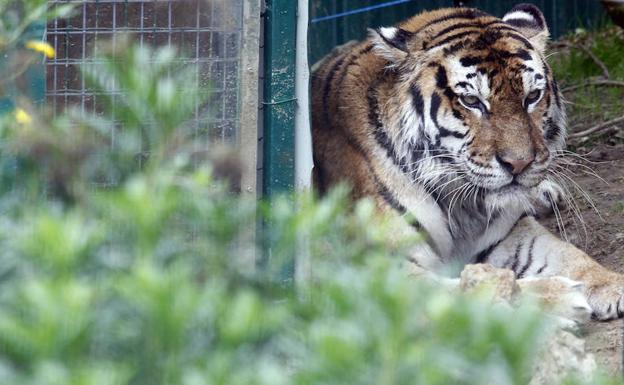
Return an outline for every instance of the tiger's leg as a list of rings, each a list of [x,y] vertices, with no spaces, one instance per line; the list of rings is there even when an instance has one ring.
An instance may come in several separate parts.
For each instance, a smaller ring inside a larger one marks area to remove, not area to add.
[[[520,279],[517,282],[521,289],[521,292],[533,297],[546,308],[555,321],[563,328],[574,329],[580,324],[584,324],[590,319],[591,309],[586,299],[584,284],[561,276],[553,276],[551,277],[532,277]],[[466,276],[466,286],[462,288],[463,272],[461,277],[452,278],[437,273],[425,268],[418,262],[422,258],[412,257],[407,260],[407,267],[410,275],[426,281],[438,287],[443,288],[451,292],[456,292],[471,288],[472,284],[479,282],[485,284],[497,284],[499,278],[505,279],[504,275],[500,276],[493,272],[478,277],[476,282],[470,275]]]
[[[532,217],[526,217],[519,221],[508,236],[499,244],[480,262],[489,263],[497,267],[512,269],[518,278],[562,276],[584,284],[587,300],[592,309],[592,318],[600,320],[607,320],[624,317],[624,276],[608,270],[592,259],[585,253],[574,246],[556,237],[540,224]]]

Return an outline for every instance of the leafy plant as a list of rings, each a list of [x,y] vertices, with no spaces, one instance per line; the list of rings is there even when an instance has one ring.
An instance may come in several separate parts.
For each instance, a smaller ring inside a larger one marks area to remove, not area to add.
[[[279,198],[262,204],[232,194],[225,182],[215,179],[210,163],[185,129],[185,116],[201,93],[187,77],[187,70],[177,67],[171,49],[153,50],[125,45],[123,66],[118,60],[120,52],[107,51],[101,59],[105,66],[84,69],[94,87],[105,89],[115,83],[126,95],[109,102],[116,115],[82,116],[71,111],[55,120],[36,108],[26,111],[28,120],[10,113],[0,121],[2,186],[0,205],[0,377],[6,385],[263,384],[518,384],[528,382],[540,342],[549,332],[549,324],[530,303],[515,310],[495,307],[480,297],[455,296],[412,280],[404,271],[404,255],[420,237],[394,235],[391,219],[380,216],[369,201],[347,204],[347,189],[338,189],[322,200],[306,194]],[[312,267],[310,277],[295,285],[280,278],[295,257],[302,258],[301,237],[307,241],[306,257]],[[251,236],[250,223],[270,221],[272,233]],[[271,252],[260,266],[248,261],[250,256],[262,257],[264,244],[271,244]]]

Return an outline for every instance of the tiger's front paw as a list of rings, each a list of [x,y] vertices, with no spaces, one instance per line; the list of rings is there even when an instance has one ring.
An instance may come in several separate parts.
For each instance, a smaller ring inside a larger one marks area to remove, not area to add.
[[[592,313],[592,309],[587,300],[585,284],[560,276],[554,276],[552,277],[531,277],[518,280],[518,283],[523,291],[532,296],[536,297],[543,306],[551,313],[558,318],[561,326],[568,329],[573,329],[573,326],[583,324],[589,321]]]
[[[565,195],[563,189],[559,185],[552,181],[548,180],[543,180],[535,189],[534,194],[534,204],[535,214],[539,217],[544,218],[548,217],[557,210],[560,210],[566,207],[566,202],[564,198]]]
[[[624,276],[615,274],[609,279],[601,282],[589,285],[587,291],[588,301],[592,309],[592,319],[603,321],[611,320],[624,317]]]

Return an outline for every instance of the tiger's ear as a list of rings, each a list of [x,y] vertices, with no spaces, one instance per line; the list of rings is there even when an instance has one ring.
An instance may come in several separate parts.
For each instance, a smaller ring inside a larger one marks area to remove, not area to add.
[[[369,37],[374,45],[374,52],[392,63],[396,63],[408,56],[408,40],[412,37],[412,33],[397,27],[382,27],[375,29],[369,29]]]
[[[550,35],[543,13],[535,6],[531,4],[520,4],[515,6],[512,10],[505,15],[502,20],[520,31],[534,46],[538,50],[543,53],[545,51]]]

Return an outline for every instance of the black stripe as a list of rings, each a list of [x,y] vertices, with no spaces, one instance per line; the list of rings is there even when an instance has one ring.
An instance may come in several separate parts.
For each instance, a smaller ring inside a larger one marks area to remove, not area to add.
[[[501,38],[509,38],[522,42],[526,48],[530,50],[534,50],[534,46],[530,43],[530,41],[523,36],[522,36],[518,33],[507,33],[501,36]]]
[[[541,29],[545,28],[543,17],[540,10],[534,5],[524,3],[514,6],[510,12],[522,12],[527,13],[532,16],[535,23]]]
[[[458,50],[463,49],[466,45],[466,40],[459,42],[452,45],[450,47],[444,48],[444,56],[449,56],[455,54]]]
[[[348,69],[353,65],[364,55],[372,51],[374,46],[371,44],[362,48],[358,51],[350,54],[351,56],[348,55],[344,58],[348,57],[348,61],[341,69],[340,76],[336,82],[337,88],[340,88],[345,78],[348,73]]]
[[[438,126],[439,133],[440,137],[447,137],[452,136],[458,139],[462,139],[466,137],[467,133],[463,133],[447,129],[441,126]]]
[[[444,89],[448,87],[448,79],[445,67],[441,65],[440,65],[436,73],[436,84],[439,88]]]
[[[522,243],[519,243],[516,248],[515,255],[514,253],[513,259],[513,263],[511,267],[511,270],[515,272],[518,267],[519,259],[520,252],[522,247]]]
[[[517,28],[528,28],[532,29],[539,30],[541,29],[539,25],[533,21],[528,20],[524,19],[510,19],[505,21],[507,22],[507,23]]]
[[[485,263],[492,252],[502,241],[503,240],[499,240],[478,254],[477,255],[475,259],[475,263],[482,264],[480,263]]]
[[[441,104],[441,100],[440,96],[436,93],[433,93],[431,97],[430,106],[430,116],[435,126],[439,128],[438,126],[437,119],[437,115],[439,108]]]
[[[314,186],[321,197],[326,194],[327,190],[326,180],[325,173],[318,160],[314,152],[313,151],[313,156],[314,172],[316,173],[317,179],[316,177],[317,186]]]
[[[327,73],[325,77],[326,81],[324,85],[322,102],[323,104],[323,108],[324,118],[327,124],[330,125],[331,120],[329,116],[329,104],[328,100],[331,90],[334,77],[344,62],[346,58],[347,54],[343,54],[341,58],[336,60],[334,64],[330,68]]]
[[[538,275],[542,273],[547,267],[548,266],[547,261],[544,265],[537,270],[536,275]]]
[[[480,34],[482,32],[478,30],[476,31],[466,31],[452,35],[431,46],[425,46],[425,50],[430,50],[447,44],[454,41],[470,35]]]
[[[451,20],[458,19],[475,19],[479,17],[489,16],[492,17],[486,13],[475,9],[463,9],[459,11],[433,20],[429,22],[414,32],[412,33],[417,34],[427,28],[436,24]]]
[[[407,209],[396,199],[392,193],[379,179],[375,177],[378,190],[379,193],[386,202],[390,206],[401,215],[407,214]]]
[[[454,24],[441,30],[437,32],[437,34],[428,40],[433,41],[439,38],[449,32],[456,31],[461,28],[472,28],[470,27],[478,28],[482,28],[484,29],[489,28],[495,24],[500,23],[500,27],[505,27],[511,29],[513,28],[504,25],[502,21],[498,20],[493,20],[486,23],[480,22],[472,22],[460,23]]]
[[[368,166],[369,172],[375,183],[382,198],[394,209],[402,215],[407,214],[407,209],[398,202],[387,187],[381,182],[375,172],[371,161],[369,158],[367,153],[361,143],[348,132],[343,129],[341,125],[337,132],[345,137],[346,144],[357,152]],[[422,231],[422,227],[415,218],[412,221],[408,220],[408,223],[418,231]],[[432,243],[432,247],[436,249],[435,245]],[[320,167],[318,171],[322,171]]]
[[[552,140],[560,136],[563,130],[562,129],[558,124],[554,123],[553,119],[552,118],[548,118],[545,124],[545,132],[544,137],[548,140]]]
[[[423,96],[420,89],[416,84],[412,84],[410,88],[411,93],[412,97],[412,104],[414,108],[417,113],[422,119],[424,116],[424,101]]]
[[[336,82],[336,88],[340,88],[348,72],[348,68],[359,58],[373,49],[373,44],[368,45],[356,52],[347,52],[343,53],[341,58],[334,63],[329,70],[325,78],[326,80],[323,91],[323,110],[325,120],[329,126],[330,124],[329,98],[336,74],[340,71],[340,76]]]
[[[523,213],[516,221],[512,227],[512,231],[513,229],[514,228],[515,228],[520,221],[529,216],[527,213]]]
[[[416,112],[420,117],[421,121],[420,130],[424,125],[424,99],[421,91],[417,84],[413,83],[410,88],[411,93],[412,97],[412,104]],[[415,164],[418,160],[422,159],[425,154],[425,147],[423,141],[418,141],[410,146],[409,152],[411,156],[411,164]]]
[[[460,59],[460,63],[465,67],[469,67],[480,64],[487,60],[487,57],[467,56]]]
[[[548,77],[550,74],[550,69],[546,61],[542,60],[542,63],[545,75]]]
[[[401,205],[388,188],[384,185],[376,174],[372,165],[372,163],[368,157],[367,154],[359,142],[348,133],[341,129],[339,133],[345,136],[347,144],[355,150],[363,159],[368,166],[370,174],[376,185],[379,193],[388,204],[401,215],[405,215],[407,213],[407,209]],[[422,227],[414,217],[413,221],[408,221],[408,223],[418,231],[422,231]],[[435,249],[435,245],[431,246]]]
[[[561,100],[559,91],[559,87],[557,82],[554,78],[551,83],[551,86],[557,107],[560,109],[562,108]]]
[[[488,29],[499,31],[505,31],[514,32],[520,34],[520,33],[517,29],[510,25],[509,25],[501,24],[503,25],[493,26]]]
[[[385,150],[388,157],[392,160],[394,164],[400,168],[402,172],[407,173],[411,172],[408,165],[398,157],[396,150],[390,138],[387,133],[379,115],[379,106],[376,94],[377,90],[376,88],[381,81],[381,78],[372,84],[367,93],[367,97],[369,108],[369,122],[373,128],[373,132],[376,142]]]
[[[413,33],[407,31],[397,27],[397,31],[392,40],[388,39],[382,34],[380,30],[377,30],[378,35],[389,45],[394,47],[407,53],[407,42],[413,35]]]
[[[533,262],[533,251],[534,247],[537,237],[534,237],[531,242],[527,254],[527,261],[525,265],[521,270],[518,275],[518,278],[522,278],[525,276],[524,275],[532,264]]]
[[[546,107],[545,111],[543,115],[545,117],[547,117],[550,110],[551,104],[551,98],[552,100],[550,93],[546,95]]]
[[[522,59],[527,61],[532,60],[532,57],[529,52],[523,49],[520,49],[513,55],[519,57]]]
[[[402,216],[408,216],[408,210],[401,204],[387,187],[375,176],[375,181],[377,185],[378,191],[386,203],[396,211]],[[409,225],[418,231],[422,230],[422,226],[417,219],[410,215],[410,218],[405,218]]]
[[[445,56],[448,56],[467,46],[475,50],[482,50],[491,49],[491,46],[495,44],[499,40],[505,38],[511,38],[522,42],[526,49],[532,50],[533,47],[528,40],[521,36],[510,32],[503,34],[497,33],[495,34],[490,32],[490,33],[483,35],[477,39],[467,39],[454,44],[451,46],[444,49]]]
[[[441,104],[441,98],[437,93],[433,93],[431,97],[431,102],[430,113],[431,119],[439,132],[439,137],[445,137],[452,136],[459,139],[462,139],[466,137],[467,133],[461,133],[456,131],[450,130],[442,126],[438,122],[437,115],[439,108]],[[439,146],[439,141],[440,140],[436,141],[436,146]]]

